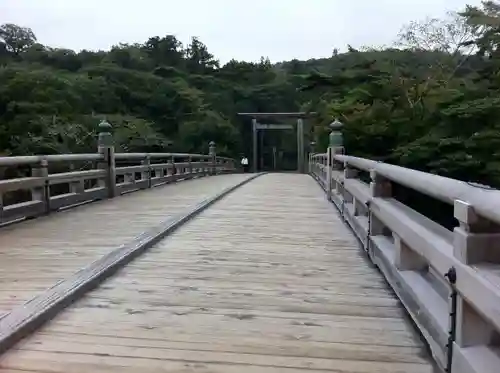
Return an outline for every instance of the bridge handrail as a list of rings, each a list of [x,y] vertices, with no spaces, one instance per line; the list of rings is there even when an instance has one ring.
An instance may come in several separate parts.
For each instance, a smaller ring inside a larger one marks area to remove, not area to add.
[[[150,159],[157,159],[176,158],[180,158],[203,159],[209,159],[211,156],[207,154],[206,155],[202,154],[178,153],[115,153],[115,159],[120,160],[145,159],[149,158]],[[222,157],[216,157],[219,159]]]
[[[392,181],[449,204],[454,204],[456,200],[462,201],[474,206],[475,212],[480,215],[497,223],[500,223],[500,191],[489,187],[474,186],[469,183],[437,175],[389,164],[356,157],[340,155],[335,155],[335,160],[345,163],[359,169],[370,172],[374,172]]]
[[[336,205],[340,213],[360,241],[369,258],[381,271],[404,305],[426,339],[437,362],[443,369],[451,362],[458,372],[487,372],[480,367],[500,367],[500,358],[496,353],[494,342],[500,335],[500,224],[500,191],[491,188],[362,158],[335,154],[331,148],[331,160],[327,154],[311,154],[309,161],[309,172],[325,190],[329,199]],[[453,216],[460,224],[451,231],[393,198],[392,183],[397,183],[454,206]],[[365,182],[359,171],[370,172],[371,183]],[[450,297],[456,297],[456,302],[448,302]],[[451,284],[450,279],[456,279],[456,283]]]
[[[391,181],[402,185],[426,195],[452,205],[458,200],[462,201],[474,206],[475,212],[483,217],[500,224],[500,190],[484,186],[469,183],[437,175],[372,160],[357,157],[342,155],[335,155],[334,160],[357,169],[379,175]],[[327,155],[326,153],[312,155],[312,159],[324,159],[326,162]]]
[[[211,142],[210,154],[172,153],[115,153],[112,145],[100,146],[98,153],[84,154],[64,154],[0,157],[0,168],[15,170],[12,178],[0,178],[0,226],[21,219],[31,218],[84,203],[107,198],[175,181],[236,171],[236,163],[232,158],[216,156],[215,147]],[[22,175],[20,167],[28,166],[29,174]],[[10,193],[18,193],[14,201],[8,201]],[[89,166],[93,169],[85,169]]]
[[[103,159],[103,155],[95,153],[89,154],[67,154],[45,155],[19,156],[0,157],[0,167],[10,166],[31,165],[41,163],[44,159],[48,162],[59,162],[82,161],[97,161]]]
[[[93,153],[87,154],[81,153],[83,154],[66,154],[44,155],[20,156],[14,156],[0,157],[0,167],[12,166],[29,165],[37,164],[45,160],[51,163],[58,162],[85,161],[96,161],[103,160],[103,154]],[[209,159],[211,156],[207,154],[174,153],[115,153],[115,160],[127,160],[144,159],[173,158]],[[216,156],[216,160],[232,160],[232,158]]]

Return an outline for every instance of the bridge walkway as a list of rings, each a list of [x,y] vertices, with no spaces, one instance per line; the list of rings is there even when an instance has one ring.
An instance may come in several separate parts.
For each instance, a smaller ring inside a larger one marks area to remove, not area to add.
[[[294,373],[314,371],[372,373],[429,373],[433,371],[425,347],[408,320],[403,309],[378,272],[366,262],[357,242],[311,177],[297,174],[270,174],[262,176],[239,188],[187,223],[58,315],[36,333],[20,342],[0,358],[0,373],[39,372],[83,373],[94,372],[199,372],[248,373],[287,372]],[[152,198],[139,207],[143,214],[158,203]]]
[[[233,174],[187,180],[140,191],[69,209],[40,218],[11,225],[0,229],[0,317],[16,307],[21,307],[28,300],[123,244],[128,242],[141,233],[165,220],[191,208],[225,188],[232,186],[249,177],[248,175]]]

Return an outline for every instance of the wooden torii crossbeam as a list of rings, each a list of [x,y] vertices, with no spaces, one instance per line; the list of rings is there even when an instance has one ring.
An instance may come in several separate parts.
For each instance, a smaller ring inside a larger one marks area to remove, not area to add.
[[[304,136],[303,119],[313,117],[318,114],[315,112],[292,112],[270,113],[253,113],[238,113],[238,115],[252,118],[252,128],[253,134],[252,138],[253,146],[253,161],[252,168],[255,173],[257,169],[258,158],[257,153],[257,130],[264,130],[272,129],[277,130],[287,130],[293,128],[289,125],[263,124],[258,123],[257,119],[263,118],[282,119],[297,119],[297,164],[298,172],[304,172],[305,159],[304,156]]]

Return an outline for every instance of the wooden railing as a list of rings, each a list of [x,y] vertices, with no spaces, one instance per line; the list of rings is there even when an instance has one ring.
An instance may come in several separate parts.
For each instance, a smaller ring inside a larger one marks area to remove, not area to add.
[[[353,230],[370,259],[380,270],[399,298],[425,338],[436,361],[440,367],[454,373],[496,372],[500,367],[500,191],[490,188],[365,159],[331,153],[311,155],[309,159],[309,172],[323,188],[346,222]],[[395,199],[392,192],[395,183],[428,196],[430,200],[437,200],[453,206],[454,216],[458,224],[452,231]]]
[[[209,155],[169,153],[114,153],[113,146],[102,146],[97,154],[74,154],[10,157],[0,157],[0,168],[14,170],[14,177],[0,180],[0,225],[20,219],[31,218],[87,202],[109,198],[134,191],[153,187],[175,181],[236,171],[233,159],[216,156],[214,151]]]

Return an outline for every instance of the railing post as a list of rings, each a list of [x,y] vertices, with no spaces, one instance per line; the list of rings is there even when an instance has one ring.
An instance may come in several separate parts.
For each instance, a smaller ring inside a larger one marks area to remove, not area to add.
[[[311,172],[314,178],[317,179],[316,173],[317,175],[317,169],[315,161],[314,155],[315,154],[311,155]]]
[[[344,162],[343,170],[344,176],[344,187],[341,192],[342,192],[343,198],[346,203],[352,203],[353,207],[353,211],[352,212],[353,216],[360,216],[360,205],[358,200],[352,195],[348,193],[345,187],[345,182],[350,179],[356,179],[359,175],[359,171],[351,166],[348,162]]]
[[[388,198],[392,196],[392,187],[391,182],[379,174],[375,170],[371,170],[370,173],[371,178],[370,189],[370,193],[372,198]],[[370,208],[369,215],[369,237],[371,236],[384,235],[386,230],[384,225],[377,216],[374,215]],[[368,253],[373,262],[373,249],[369,239],[367,243],[368,247]],[[398,245],[396,241],[396,249],[398,250],[405,249],[404,245]],[[396,253],[396,257],[400,257],[401,255],[405,255],[405,252],[401,253]]]
[[[0,223],[2,223],[4,218],[3,217],[4,206],[3,205],[3,195],[0,191]]]
[[[454,205],[454,217],[459,221],[459,227],[455,227],[453,234],[453,253],[454,257],[464,264],[469,265],[477,264],[481,262],[491,262],[498,263],[500,260],[498,253],[500,249],[500,227],[494,223],[490,222],[476,214],[473,207],[469,203],[459,200],[455,200]],[[485,345],[489,343],[495,334],[495,330],[459,293],[457,296],[456,343],[462,347],[468,347],[478,345]]]
[[[188,158],[188,168],[190,176],[191,178],[193,175],[192,158],[190,155]]]
[[[176,177],[174,175],[176,174],[175,159],[173,155],[172,155],[169,160],[169,162],[171,165],[171,167],[169,168],[167,168],[167,176],[172,176],[172,180],[173,179]],[[170,169],[170,173],[169,171]]]
[[[70,183],[70,193],[79,194],[80,194],[84,193],[85,189],[85,180],[83,179],[81,179]],[[73,164],[70,165],[70,169],[73,173],[73,171],[77,171],[75,165]]]
[[[357,169],[351,167],[347,162],[344,162],[344,179],[352,179],[357,178],[358,174],[358,170],[355,170]]]
[[[111,125],[106,121],[104,120],[99,123],[98,132],[99,130],[98,145],[98,153],[102,155],[103,159],[98,163],[98,168],[105,170],[105,176],[103,181],[100,181],[101,186],[105,187],[107,191],[107,198],[113,198],[116,194],[116,178],[115,155],[115,151],[113,143],[113,138],[111,132]]]
[[[32,177],[38,177],[44,179],[44,185],[35,187],[31,190],[32,200],[37,201],[41,201],[43,204],[43,213],[48,214],[50,211],[50,195],[49,182],[48,175],[49,177],[48,168],[48,160],[43,157],[38,165],[32,167],[31,174]]]
[[[493,256],[500,248],[500,227],[477,215],[471,205],[466,202],[459,200],[454,200],[454,217],[459,221],[459,226],[455,228],[453,232],[454,256],[461,262],[468,265],[477,264],[481,262],[500,262],[500,254],[495,259]]]
[[[152,179],[151,160],[150,155],[147,155],[145,159],[141,161],[141,163],[143,166],[147,166],[147,169],[141,173],[141,181],[143,180],[147,180],[148,182],[147,188],[151,188],[152,186]]]
[[[349,179],[353,179],[357,177],[358,175],[358,171],[350,166],[347,162],[344,162],[344,186],[342,189],[342,196],[344,203],[351,203],[353,206],[353,216],[357,216],[357,210],[356,201],[354,197],[349,193],[347,191],[345,187],[345,182]]]
[[[211,170],[210,173],[211,175],[215,175],[216,173],[216,152],[215,143],[214,141],[210,141],[209,146],[210,166]]]
[[[314,166],[316,177],[317,179],[319,172],[319,158],[317,155],[314,160]]]
[[[407,246],[400,236],[393,233],[394,238],[395,250],[395,258],[394,260],[396,268],[401,271],[412,270],[419,271],[417,270],[422,270],[428,265],[424,258]]]
[[[328,200],[332,201],[332,172],[334,165],[334,159],[335,155],[344,153],[343,149],[343,138],[342,129],[343,125],[340,121],[336,120],[329,125],[331,131],[329,137],[329,145],[327,153],[327,160],[328,165],[327,174],[327,196]]]
[[[372,198],[373,197],[388,198],[392,196],[392,187],[391,182],[382,176],[378,174],[375,170],[371,170],[370,174],[371,178],[370,189]]]
[[[323,170],[322,174],[324,183],[324,187],[327,188],[327,182],[328,164],[328,151],[327,151],[324,156],[322,162],[323,166]]]
[[[327,193],[327,197],[328,201],[332,201],[332,178],[333,158],[333,150],[334,150],[332,146],[327,147],[327,176],[326,174],[327,179],[326,183]]]

